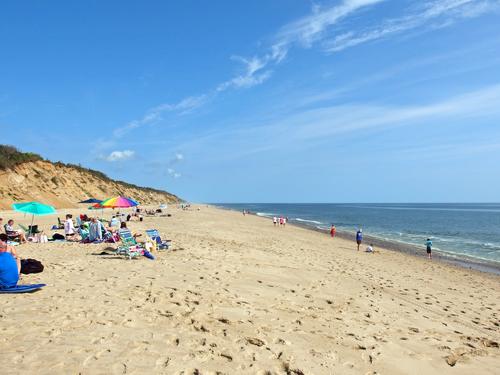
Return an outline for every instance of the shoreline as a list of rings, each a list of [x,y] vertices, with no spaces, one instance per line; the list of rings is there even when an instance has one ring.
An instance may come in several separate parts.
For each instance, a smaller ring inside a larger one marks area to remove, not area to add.
[[[465,257],[461,260],[460,256],[454,257],[446,253],[439,250],[432,250],[433,260],[466,269],[473,270],[496,275],[500,275],[500,265],[495,264],[487,261],[481,261]],[[425,248],[422,246],[421,248],[413,244],[384,239],[374,236],[364,234],[363,235],[363,246],[370,243],[379,248],[405,254],[419,258],[426,258]],[[293,220],[287,222],[287,225],[291,225],[316,232],[322,233],[329,236],[329,232],[320,228]],[[350,232],[342,229],[337,229],[336,236],[346,240],[354,241],[354,232]],[[236,212],[240,212],[235,209],[227,207],[215,205],[209,205],[215,208]],[[258,215],[252,211],[246,214],[269,220],[273,220],[270,217]]]

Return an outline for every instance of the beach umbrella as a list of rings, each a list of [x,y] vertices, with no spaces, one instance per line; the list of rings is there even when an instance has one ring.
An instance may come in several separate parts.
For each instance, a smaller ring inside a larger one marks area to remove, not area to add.
[[[93,198],[89,198],[89,199],[82,201],[81,201],[77,203],[84,204],[97,204],[102,202],[102,200],[97,199]]]
[[[128,208],[133,207],[139,205],[139,203],[134,200],[133,199],[121,196],[117,196],[119,197],[108,198],[110,199],[105,200],[99,204],[104,208]]]
[[[32,220],[30,228],[30,235],[31,233],[31,229],[33,225],[34,217],[35,215],[39,216],[43,215],[47,215],[55,213],[56,211],[54,207],[37,202],[26,202],[22,203],[14,203],[12,206],[15,211],[32,214]]]

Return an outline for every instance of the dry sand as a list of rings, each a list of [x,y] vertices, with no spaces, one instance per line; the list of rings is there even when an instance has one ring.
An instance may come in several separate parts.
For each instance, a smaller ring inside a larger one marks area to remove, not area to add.
[[[141,223],[130,223],[133,232],[155,227],[173,240],[173,251],[159,253],[157,261],[134,260],[98,255],[107,245],[87,245],[72,243],[27,244],[17,247],[21,256],[39,259],[47,266],[42,274],[22,276],[22,283],[48,283],[43,290],[28,295],[0,295],[0,373],[5,374],[134,374],[498,374],[500,370],[499,329],[500,277],[390,251],[373,254],[355,251],[355,243],[297,227],[274,228],[269,220],[203,206],[200,211],[171,210],[173,217],[147,218]],[[2,213],[3,217],[23,218],[20,214]],[[55,217],[46,217],[37,222],[54,223]]]

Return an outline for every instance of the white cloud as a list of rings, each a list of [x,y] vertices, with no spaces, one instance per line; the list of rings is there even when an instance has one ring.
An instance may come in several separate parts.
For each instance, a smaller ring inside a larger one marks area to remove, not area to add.
[[[184,155],[180,153],[176,153],[175,156],[175,160],[178,161],[182,161],[184,159]]]
[[[181,174],[174,169],[172,168],[168,168],[167,171],[168,174],[172,177],[176,179],[180,178],[181,176]]]
[[[123,161],[128,160],[134,157],[135,156],[135,152],[131,150],[125,150],[121,151],[114,151],[112,152],[107,156],[103,159],[109,162]]]

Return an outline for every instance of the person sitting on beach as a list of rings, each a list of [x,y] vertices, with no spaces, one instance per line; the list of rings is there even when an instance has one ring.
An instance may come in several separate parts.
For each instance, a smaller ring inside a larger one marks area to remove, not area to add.
[[[360,246],[362,243],[363,236],[362,234],[362,230],[360,227],[356,234],[357,249],[359,252]]]
[[[112,216],[110,223],[110,227],[118,227],[120,226],[120,222],[116,216]]]
[[[127,229],[127,224],[126,222],[122,222],[120,226],[120,230],[124,230],[123,229],[127,230],[128,228]],[[134,238],[136,238],[142,236],[142,234],[134,233],[132,234]]]
[[[66,220],[64,224],[64,226],[65,236],[67,240],[76,240],[76,235],[77,235],[72,218],[72,214],[67,214],[66,216]]]
[[[26,237],[24,232],[22,231],[15,230],[14,225],[14,220],[10,219],[7,224],[6,223],[4,227],[6,235],[9,237],[17,239],[22,243],[27,242]]]
[[[373,244],[371,244],[366,248],[365,252],[369,253],[373,253],[375,252],[373,246]]]
[[[0,288],[12,287],[16,286],[19,279],[20,272],[21,266],[20,258],[18,257],[14,247],[8,245],[0,240]]]
[[[95,217],[90,218],[89,231],[89,241],[91,242],[98,241],[102,241],[103,239],[103,231],[105,231],[104,227],[100,221]]]

